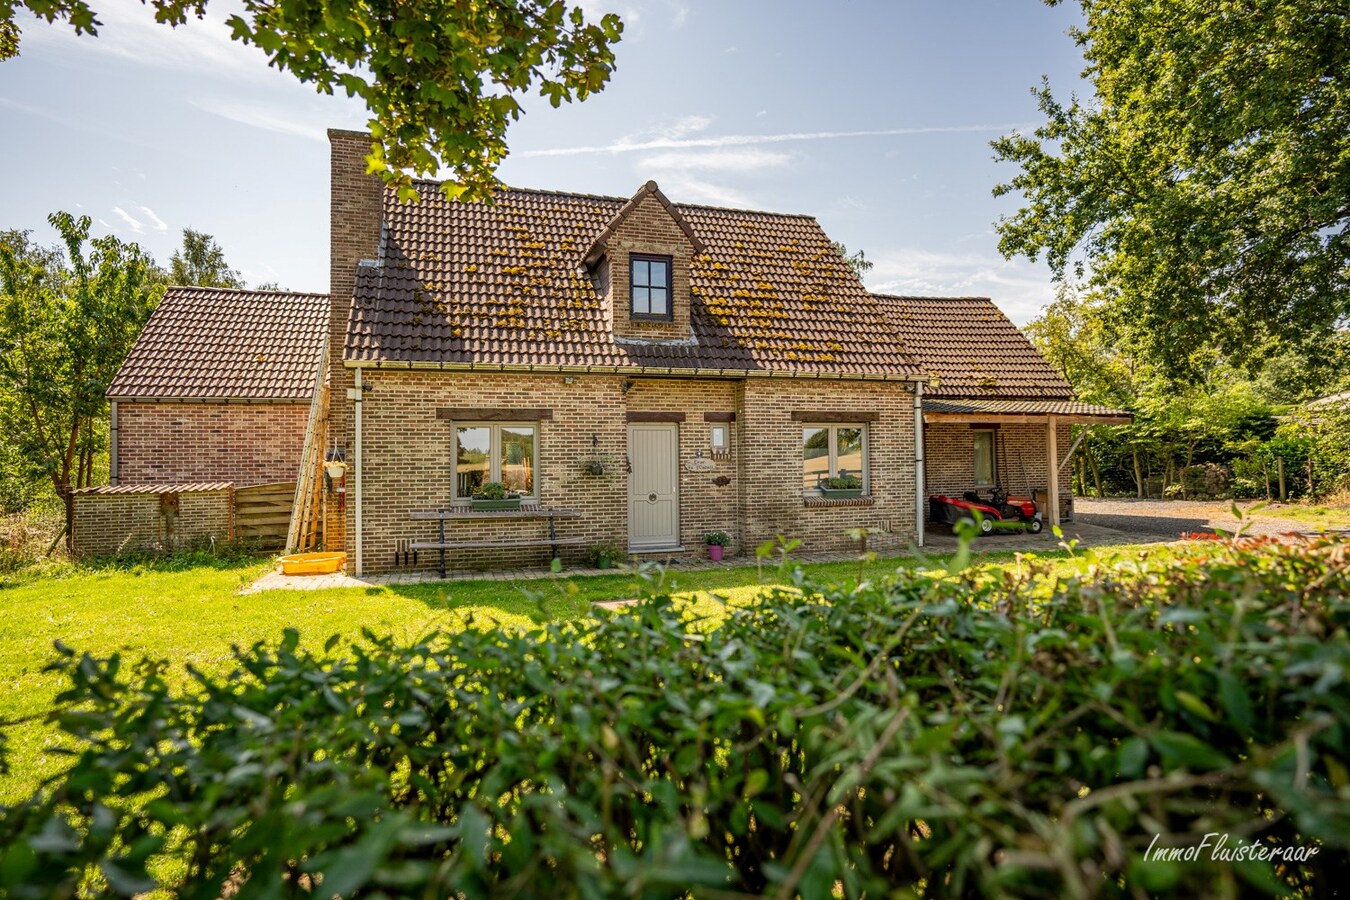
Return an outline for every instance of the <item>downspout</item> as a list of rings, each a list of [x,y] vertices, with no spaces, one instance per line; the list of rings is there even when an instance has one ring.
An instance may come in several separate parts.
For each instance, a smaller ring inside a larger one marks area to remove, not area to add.
[[[913,399],[914,408],[915,448],[916,527],[917,547],[924,547],[926,506],[924,497],[926,480],[925,471],[924,432],[922,401],[922,382],[915,381]]]
[[[363,513],[362,490],[363,475],[362,448],[363,369],[357,367],[354,373],[354,387],[352,399],[354,403],[354,465],[355,471],[354,482],[355,504],[354,514],[355,524],[355,574],[358,578],[363,575],[363,557],[362,553],[363,541]]]
[[[117,486],[119,482],[118,446],[119,442],[118,402],[114,400],[110,402],[110,474],[109,481],[112,486]]]

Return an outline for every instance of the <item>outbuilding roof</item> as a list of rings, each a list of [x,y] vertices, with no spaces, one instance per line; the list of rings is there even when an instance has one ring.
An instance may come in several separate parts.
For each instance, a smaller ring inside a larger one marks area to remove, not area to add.
[[[432,365],[733,373],[837,377],[913,378],[919,374],[879,301],[868,293],[814,218],[805,216],[672,204],[673,213],[703,250],[691,263],[691,332],[687,340],[650,342],[614,338],[598,271],[585,260],[632,200],[623,198],[514,189],[499,190],[490,204],[449,202],[436,183],[418,182],[419,203],[404,203],[385,192],[381,264],[359,268],[344,354],[351,364]]]
[[[230,400],[306,402],[312,397],[321,356],[328,335],[329,297],[325,294],[187,287],[169,287],[107,391],[112,400]]]
[[[919,297],[876,294],[909,350],[925,374],[938,383],[925,389],[925,396],[934,398],[1075,399],[1072,387],[988,297]]]

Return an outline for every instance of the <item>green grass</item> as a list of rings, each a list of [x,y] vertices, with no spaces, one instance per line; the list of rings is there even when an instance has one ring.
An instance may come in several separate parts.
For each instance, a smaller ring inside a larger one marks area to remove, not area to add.
[[[1350,528],[1350,508],[1319,505],[1289,504],[1291,505],[1272,505],[1259,509],[1244,510],[1245,515],[1290,519],[1303,523],[1326,528]]]
[[[601,576],[545,578],[512,582],[479,580],[353,589],[283,590],[241,594],[272,563],[249,560],[211,563],[178,569],[160,564],[98,570],[75,570],[0,589],[0,723],[9,737],[10,775],[0,777],[0,804],[15,802],[30,793],[42,779],[58,771],[65,757],[51,751],[60,735],[42,720],[62,686],[57,676],[42,670],[54,657],[53,641],[102,657],[119,651],[128,657],[153,656],[208,671],[227,671],[231,666],[231,646],[278,639],[286,627],[298,628],[305,643],[317,647],[331,634],[358,637],[363,629],[410,640],[434,630],[455,631],[470,627],[522,627],[594,614],[594,601],[633,598],[642,593],[637,575],[630,572]],[[724,599],[733,604],[753,602],[766,585],[780,579],[776,565],[766,564],[762,573],[757,567],[664,573],[664,589],[685,596],[698,614],[718,616]],[[803,565],[816,581],[846,583],[889,576],[900,566],[920,565],[914,558]],[[1016,554],[998,551],[980,556],[981,563],[1008,564]],[[1064,565],[1078,565],[1056,553]]]

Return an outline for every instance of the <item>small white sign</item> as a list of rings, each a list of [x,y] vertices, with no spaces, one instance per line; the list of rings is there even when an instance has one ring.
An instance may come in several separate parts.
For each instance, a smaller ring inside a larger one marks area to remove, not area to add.
[[[706,472],[716,470],[716,463],[711,459],[707,457],[693,457],[685,461],[684,466],[687,471],[694,472]]]

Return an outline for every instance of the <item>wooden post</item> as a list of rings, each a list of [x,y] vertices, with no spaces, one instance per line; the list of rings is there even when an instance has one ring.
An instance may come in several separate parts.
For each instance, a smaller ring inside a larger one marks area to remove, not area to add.
[[[1277,469],[1277,473],[1279,492],[1279,497],[1281,502],[1287,502],[1287,497],[1284,462],[1282,457],[1276,457]]]
[[[1052,527],[1060,524],[1059,468],[1056,416],[1047,416],[1047,462],[1048,482],[1047,489],[1049,509],[1045,518],[1046,524]]]

